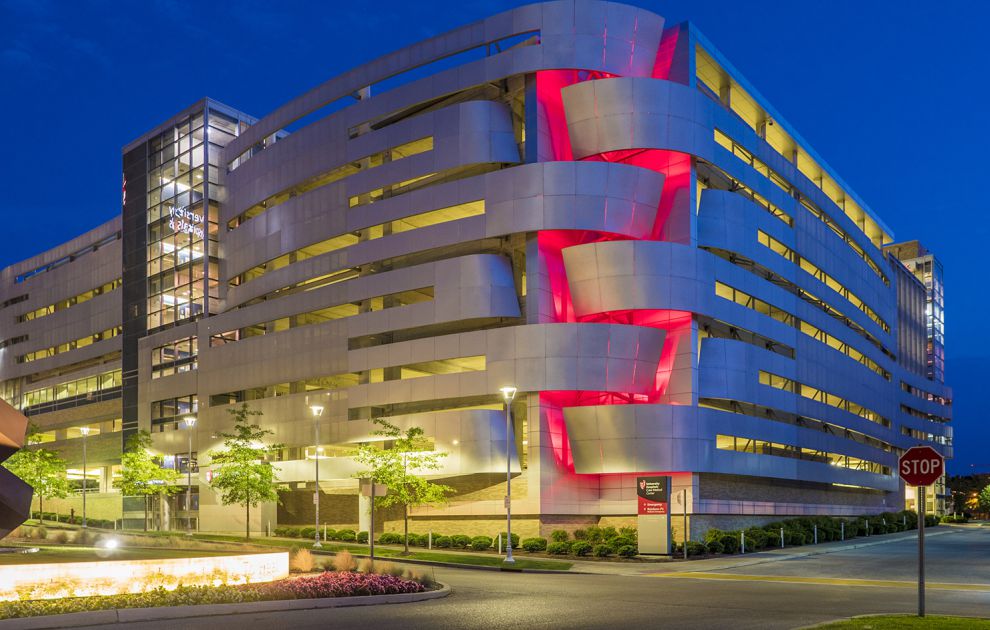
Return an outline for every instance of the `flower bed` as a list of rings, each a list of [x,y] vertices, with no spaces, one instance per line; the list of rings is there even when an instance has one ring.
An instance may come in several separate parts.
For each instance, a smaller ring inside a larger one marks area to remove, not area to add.
[[[0,619],[114,609],[234,603],[279,600],[328,598],[424,592],[426,588],[421,583],[396,576],[347,572],[325,572],[314,576],[285,579],[269,583],[236,585],[204,586],[180,586],[173,590],[158,589],[144,593],[41,600],[0,602]]]

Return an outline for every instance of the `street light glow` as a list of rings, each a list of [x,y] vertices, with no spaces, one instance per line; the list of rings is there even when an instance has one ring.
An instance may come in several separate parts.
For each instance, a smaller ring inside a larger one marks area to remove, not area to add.
[[[187,416],[182,419],[186,427],[191,428],[195,425],[197,420],[195,416]]]
[[[324,409],[323,405],[317,405],[315,404],[310,406],[311,411],[314,416],[318,417],[322,416]]]
[[[516,387],[507,386],[500,388],[503,398],[507,402],[511,402],[514,398],[517,391]]]

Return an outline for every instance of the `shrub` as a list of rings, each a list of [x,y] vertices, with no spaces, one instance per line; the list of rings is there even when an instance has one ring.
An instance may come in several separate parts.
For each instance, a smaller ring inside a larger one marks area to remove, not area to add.
[[[366,531],[358,532],[356,539],[358,543],[367,544],[369,539],[369,533]]]
[[[290,571],[307,573],[312,571],[314,566],[314,559],[312,554],[307,548],[302,548],[292,552],[290,560]]]
[[[458,549],[465,549],[470,546],[471,542],[471,538],[465,535],[458,534],[450,537],[451,543],[451,547]]]
[[[704,539],[706,543],[710,541],[715,540],[720,541],[725,533],[721,530],[714,528],[710,528],[706,533]]]
[[[476,536],[471,539],[470,547],[476,551],[485,551],[491,548],[492,544],[492,538],[487,536]]]
[[[61,530],[55,534],[54,538],[54,542],[61,544],[67,544],[69,541],[69,535],[67,531]]]
[[[638,539],[637,529],[632,527],[623,527],[618,530],[620,536],[632,538],[634,540]]]
[[[721,537],[718,541],[721,545],[724,553],[731,554],[737,553],[739,549],[739,537],[730,533],[723,533]]]
[[[692,556],[705,555],[708,551],[707,546],[703,543],[696,541],[687,541],[687,548],[688,556]]]
[[[788,545],[798,546],[806,544],[806,540],[804,532],[796,529],[785,529],[785,543]]]
[[[407,535],[407,542],[409,546],[425,546],[425,536],[420,535],[415,533],[411,533]]]
[[[451,548],[451,537],[449,536],[440,535],[433,539],[433,546],[437,548]]]
[[[332,540],[338,540],[338,535],[337,530],[328,527],[325,531],[325,536],[326,540],[334,541]]]
[[[356,534],[354,530],[348,529],[344,529],[336,532],[336,536],[335,540],[338,540],[344,542],[356,542]]]
[[[48,538],[48,531],[46,527],[42,525],[36,528],[35,533],[36,538],[44,540]]]
[[[607,544],[602,543],[594,546],[592,550],[592,555],[596,557],[607,557],[613,553],[612,548]]]
[[[547,547],[547,539],[540,537],[532,537],[534,538],[529,538],[522,541],[522,548],[528,552],[534,552],[545,551]]]
[[[550,536],[551,541],[559,543],[560,542],[567,542],[569,539],[569,533],[565,530],[554,530]]]
[[[364,558],[358,561],[358,572],[368,574],[375,573],[375,562],[370,558]]]
[[[400,534],[393,532],[385,532],[380,535],[378,542],[381,544],[402,544],[402,537]]]
[[[713,540],[705,543],[708,553],[718,554],[723,552],[724,548],[719,540]]]
[[[768,537],[767,533],[764,529],[753,527],[745,531],[747,550],[757,550],[765,548],[768,544]]]
[[[602,528],[595,525],[591,525],[586,529],[587,533],[587,541],[594,543],[599,543],[603,541],[604,537]]]
[[[625,536],[620,535],[613,538],[608,542],[616,549],[619,547],[624,546],[636,546],[637,542],[635,538],[631,537]]]
[[[592,545],[588,542],[584,540],[579,540],[574,542],[571,546],[571,553],[576,556],[587,556],[592,550]]]
[[[81,545],[91,545],[94,539],[94,535],[85,529],[77,530],[73,540],[74,544]]]
[[[351,553],[345,550],[337,553],[333,559],[333,566],[336,571],[345,572],[354,571],[357,565]]]
[[[314,539],[316,532],[316,527],[304,527],[299,530],[299,537],[306,539]]]
[[[513,533],[511,536],[511,541],[513,549],[517,549],[520,548],[520,539],[517,533]],[[502,542],[503,549],[505,548],[507,539],[508,540],[506,532],[501,532]]]
[[[588,533],[586,529],[579,529],[574,530],[573,535],[575,540],[588,540]]]
[[[572,544],[569,542],[553,542],[548,545],[546,550],[548,554],[555,555],[565,555],[570,553]]]
[[[629,558],[638,555],[638,547],[631,545],[623,545],[617,549],[616,554],[621,557]]]

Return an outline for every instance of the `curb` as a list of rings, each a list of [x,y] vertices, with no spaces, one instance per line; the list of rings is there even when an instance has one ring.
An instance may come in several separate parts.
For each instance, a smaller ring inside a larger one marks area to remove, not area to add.
[[[908,613],[873,613],[840,618],[811,625],[801,626],[793,630],[816,630],[833,624],[852,620],[876,618],[877,617],[894,617],[917,618],[916,614]],[[965,615],[935,615],[938,616],[945,616],[954,617],[962,619],[985,620],[988,618]]]
[[[255,613],[319,609],[418,602],[446,597],[451,593],[450,585],[442,584],[440,589],[419,593],[294,600],[278,600],[240,603],[195,605],[168,607],[118,609],[10,619],[0,621],[0,630],[46,630],[60,628],[115,624],[127,624],[146,621],[173,620],[198,617],[221,616]]]

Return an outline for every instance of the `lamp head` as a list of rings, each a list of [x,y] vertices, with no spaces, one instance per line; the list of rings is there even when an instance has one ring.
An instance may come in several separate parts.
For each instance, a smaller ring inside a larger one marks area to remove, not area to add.
[[[517,388],[509,386],[500,388],[500,391],[506,403],[511,402],[514,398],[517,392]]]
[[[192,428],[196,424],[197,418],[194,416],[186,416],[182,419],[184,423],[187,428]]]
[[[80,433],[84,436],[88,436],[91,430],[91,428],[87,426],[84,426],[79,428]]]
[[[324,410],[324,406],[315,404],[310,406],[310,410],[315,417],[321,417]]]

